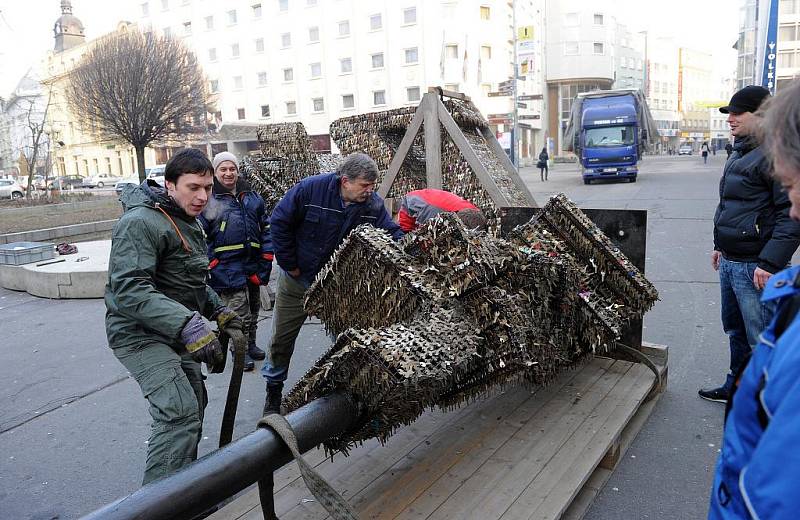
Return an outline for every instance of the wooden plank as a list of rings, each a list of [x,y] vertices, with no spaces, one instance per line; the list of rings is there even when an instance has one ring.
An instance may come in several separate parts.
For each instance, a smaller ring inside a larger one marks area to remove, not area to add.
[[[523,182],[517,170],[503,148],[500,145],[491,129],[488,127],[479,129],[489,147],[495,154],[517,188],[525,196],[529,206],[536,208],[538,206],[528,186]]]
[[[387,172],[378,190],[378,194],[385,199],[391,187],[419,130],[424,120],[424,111],[418,108],[390,164]]]
[[[595,468],[611,443],[621,432],[651,388],[655,378],[651,371],[642,365],[635,364],[611,390],[561,448],[538,473],[530,484],[499,519],[506,520],[523,518],[554,519],[561,516]]]
[[[496,207],[508,207],[510,205],[498,188],[494,181],[469,144],[463,134],[460,128],[449,113],[444,105],[437,99],[438,112],[440,121],[470,166],[476,174],[481,185],[486,190]]]
[[[437,189],[441,190],[443,186],[441,163],[441,129],[439,121],[437,105],[438,101],[436,94],[426,94],[423,98],[421,107],[425,113],[424,133],[425,137],[426,177],[428,188]]]
[[[487,447],[499,445],[521,428],[525,427],[529,419],[553,396],[559,392],[576,377],[580,371],[576,370],[564,374],[551,384],[532,393],[523,389],[516,392],[525,400],[519,401],[516,395],[509,395],[495,403],[487,402],[469,415],[432,435],[426,443],[410,453],[405,459],[390,469],[390,473],[356,497],[353,503],[358,509],[363,518],[393,517],[402,513],[405,508],[454,467],[468,459],[475,461],[476,453],[483,453],[487,458],[493,451],[487,451]],[[590,372],[598,376],[603,370],[598,366],[588,366],[583,369],[585,377]]]
[[[622,366],[618,361],[596,359],[590,365],[601,369],[593,373],[582,370],[571,383],[553,396],[508,438],[482,453],[473,454],[454,466],[411,504],[399,518],[467,518],[470,512],[480,512],[483,518],[492,518],[486,504],[498,497],[497,492],[506,483],[521,480],[526,484],[530,481],[530,464],[557,449],[546,446],[552,443],[559,445],[565,441],[564,437],[570,426],[594,407],[593,389],[612,386],[621,376]]]
[[[441,87],[429,87],[427,92],[453,98],[460,99],[466,101],[470,101],[470,97],[465,94],[459,92],[442,89]]]

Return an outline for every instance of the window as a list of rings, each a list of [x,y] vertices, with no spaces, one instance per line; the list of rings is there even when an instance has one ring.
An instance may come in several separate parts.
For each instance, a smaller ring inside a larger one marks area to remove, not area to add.
[[[210,48],[212,49],[208,49],[208,54],[209,60],[213,62],[217,60],[217,52],[215,48]]]
[[[579,55],[579,43],[576,41],[565,41],[565,46],[564,55]]]
[[[346,36],[350,35],[350,26],[349,21],[345,20],[338,23],[339,35],[340,36]]]
[[[288,11],[288,0],[278,0],[279,7],[279,11],[284,12]]]
[[[420,87],[408,87],[406,90],[407,96],[407,100],[410,102],[416,102],[420,100]]]
[[[604,25],[604,15],[601,13],[595,13],[594,16],[594,24],[597,25]]]
[[[260,3],[251,6],[252,10],[253,18],[258,19],[262,18],[262,7]]]
[[[455,92],[459,92],[459,84],[445,84],[444,89],[447,90]]]
[[[257,74],[258,81],[258,85],[261,86],[266,86],[267,84],[267,73],[263,71]]]
[[[418,63],[418,47],[412,47],[414,48],[405,49],[405,63],[409,64]]]
[[[245,109],[243,108],[238,108],[237,111],[237,116],[239,120],[244,120],[245,118]]]
[[[321,76],[321,63],[318,62],[310,64],[310,70],[311,78],[313,79],[320,78]]]
[[[264,40],[263,38],[259,38],[255,40],[255,51],[258,53],[263,53],[265,49],[264,44]]]
[[[379,90],[377,91],[373,91],[373,105],[377,106],[386,104],[385,95],[385,91],[383,90]]]
[[[141,5],[142,16],[146,17],[149,16],[149,6],[147,2],[143,3]]]
[[[169,8],[169,0],[161,0],[162,8],[162,10],[168,10]]]
[[[323,98],[313,98],[312,100],[313,108],[313,112],[323,112],[324,110],[324,102]]]
[[[340,61],[340,73],[344,74],[351,73],[352,71],[352,59],[348,57],[349,58],[341,58]]]
[[[269,105],[261,105],[261,117],[264,118],[269,118],[270,116],[270,109]]]
[[[795,41],[799,39],[797,32],[797,29],[800,29],[800,27],[793,25],[783,26],[779,28],[779,32],[778,41],[781,42]]]
[[[210,92],[215,93],[219,91],[219,80],[210,80],[209,85]]]
[[[480,19],[485,20],[490,20],[490,7],[488,6],[480,6]]]
[[[292,115],[296,114],[297,109],[296,108],[296,102],[292,101],[285,103],[287,116],[288,115]]]
[[[205,16],[206,29],[209,30],[213,30],[214,28],[214,17],[212,16],[207,16],[206,18]]]
[[[192,26],[191,22],[184,22],[183,24],[184,34],[189,35],[192,33]]]
[[[284,68],[283,70],[284,80],[285,82],[289,82],[293,81],[293,68],[289,67],[291,68]]]
[[[283,33],[281,36],[281,42],[282,48],[287,48],[291,46],[291,33]]]
[[[239,57],[240,53],[239,43],[235,43],[231,45],[231,57],[235,58]]]
[[[342,108],[345,109],[349,109],[354,108],[355,104],[354,103],[354,95],[352,94],[344,94],[346,95],[342,95]]]
[[[235,76],[234,79],[234,88],[237,89],[242,89],[243,87],[243,80],[242,76]]]
[[[372,68],[375,69],[383,68],[384,66],[384,57],[383,53],[377,53],[371,55],[371,60]]]
[[[492,50],[491,46],[481,46],[480,51],[480,56],[482,60],[491,60],[492,54]]]
[[[446,57],[452,59],[457,59],[458,57],[458,45],[456,44],[448,44],[450,45],[446,45],[445,52]]]
[[[415,24],[417,20],[416,15],[416,7],[410,7],[412,8],[407,8],[403,10],[403,23],[407,25],[408,24]]]
[[[319,42],[319,28],[315,26],[316,27],[310,27],[308,32],[309,36],[309,41],[310,43],[314,43]]]
[[[369,20],[370,22],[370,30],[374,31],[382,29],[382,15],[379,13],[371,15]]]
[[[574,27],[579,25],[579,13],[575,12],[571,13],[565,13],[565,20],[564,25],[568,27]]]
[[[231,10],[227,12],[228,18],[228,23],[232,25],[237,23],[237,14],[236,10]]]
[[[779,14],[785,15],[789,15],[794,14],[800,12],[800,5],[798,5],[797,0],[780,0],[779,9]]]

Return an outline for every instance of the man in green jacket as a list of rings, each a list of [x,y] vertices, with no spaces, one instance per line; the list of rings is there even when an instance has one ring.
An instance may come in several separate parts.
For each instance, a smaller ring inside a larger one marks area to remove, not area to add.
[[[212,372],[224,361],[224,349],[204,318],[216,321],[219,329],[234,334],[241,331],[242,323],[206,284],[208,263],[204,234],[196,218],[207,204],[212,186],[213,168],[207,157],[199,150],[185,149],[174,155],[165,167],[165,188],[151,180],[125,189],[120,197],[125,212],[113,229],[109,268],[109,279],[105,294],[107,338],[114,354],[136,380],[149,403],[152,425],[143,484],[171,473],[196,459],[207,397],[199,362],[206,362]]]

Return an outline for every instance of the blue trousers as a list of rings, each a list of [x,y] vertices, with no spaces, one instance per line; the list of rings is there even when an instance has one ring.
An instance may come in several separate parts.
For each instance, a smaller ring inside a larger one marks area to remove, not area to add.
[[[756,289],[753,280],[754,272],[757,266],[757,262],[738,262],[727,260],[722,256],[719,269],[721,296],[721,319],[723,328],[729,339],[730,357],[730,369],[724,385],[730,391],[734,382],[735,375],[738,374],[751,350],[757,343],[759,334],[769,325],[775,310],[775,302],[761,303],[762,290]]]

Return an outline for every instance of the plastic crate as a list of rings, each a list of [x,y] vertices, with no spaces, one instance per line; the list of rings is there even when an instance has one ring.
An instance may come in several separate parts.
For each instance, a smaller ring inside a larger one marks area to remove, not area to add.
[[[0,264],[7,265],[20,265],[45,260],[52,259],[55,253],[53,243],[33,242],[16,242],[12,243],[0,245]]]

